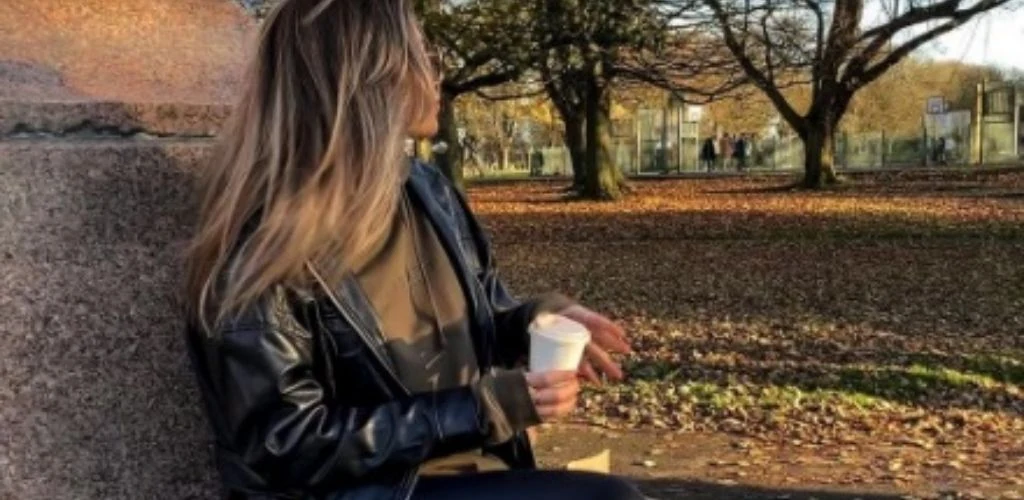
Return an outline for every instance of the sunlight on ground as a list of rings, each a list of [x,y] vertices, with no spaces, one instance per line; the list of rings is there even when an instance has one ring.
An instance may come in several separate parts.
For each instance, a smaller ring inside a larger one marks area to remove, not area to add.
[[[499,217],[514,214],[518,216],[596,218],[580,222],[597,225],[611,223],[616,220],[659,215],[677,217],[677,223],[687,222],[686,235],[723,234],[708,225],[739,224],[744,226],[738,235],[745,236],[759,229],[772,230],[815,229],[878,234],[958,229],[1002,230],[1008,227],[1019,230],[1024,221],[1024,203],[1012,198],[984,197],[985,193],[1024,189],[1020,175],[1007,174],[970,185],[959,191],[926,191],[916,183],[914,189],[895,190],[866,185],[861,192],[850,189],[826,193],[765,191],[779,183],[778,179],[737,179],[642,181],[635,183],[635,195],[620,203],[558,202],[562,196],[559,184],[543,183],[480,187],[473,190],[474,205],[480,213]],[[675,224],[665,229],[680,229]]]
[[[534,183],[476,187],[469,194],[494,235],[500,266],[515,290],[526,294],[559,288],[620,319],[631,333],[638,353],[628,361],[629,383],[589,390],[579,419],[608,426],[739,432],[769,439],[832,440],[871,435],[930,442],[966,438],[999,446],[1020,446],[1024,425],[1024,364],[1024,198],[1005,194],[1024,192],[1024,175],[1009,175],[958,181],[954,191],[949,183],[926,181],[863,182],[831,193],[781,192],[770,189],[779,179],[684,180],[636,183],[636,194],[621,203],[562,202],[558,184]]]

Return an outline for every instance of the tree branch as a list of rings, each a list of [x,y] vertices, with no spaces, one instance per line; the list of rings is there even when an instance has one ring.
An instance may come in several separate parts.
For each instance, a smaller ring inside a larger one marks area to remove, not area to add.
[[[954,14],[963,0],[943,0],[924,7],[912,6],[904,13],[881,25],[868,29],[861,33],[860,40],[864,41],[871,40],[877,37],[885,37],[886,42],[900,31],[908,27],[930,20],[948,16]]]
[[[740,66],[757,87],[762,90],[771,101],[782,116],[794,129],[802,133],[806,128],[805,121],[790,104],[778,88],[772,85],[766,74],[756,67],[749,56],[740,45],[731,26],[729,17],[722,7],[720,0],[704,0],[705,4],[712,10],[722,32],[723,38],[726,45],[736,58]]]
[[[770,84],[774,87],[776,82],[775,73],[775,67],[773,58],[774,46],[768,25],[768,22],[774,11],[771,1],[769,0],[768,5],[768,11],[761,18],[761,25],[763,37],[764,55],[766,76]]]
[[[815,42],[815,48],[811,66],[812,70],[812,81],[820,81],[821,71],[821,66],[824,55],[825,39],[825,24],[824,13],[819,3],[814,0],[803,0],[803,2],[814,14],[816,19]]]
[[[865,68],[858,73],[851,72],[843,77],[843,85],[851,89],[857,89],[872,82],[917,49],[934,39],[953,30],[962,25],[965,21],[949,21],[941,25],[913,38],[891,52],[880,61],[869,67]]]
[[[495,94],[490,94],[481,88],[472,92],[477,96],[489,101],[496,102],[512,100],[538,97],[547,93],[546,89],[544,88],[529,90],[513,93],[497,95]]]
[[[886,71],[917,49],[929,42],[960,27],[971,19],[980,14],[1007,4],[1011,0],[981,0],[971,7],[964,9],[956,9],[962,0],[946,0],[937,4],[922,8],[914,8],[890,22],[869,31],[874,37],[858,54],[851,59],[845,70],[841,80],[847,88],[856,89],[864,86],[878,78]],[[946,19],[946,22],[912,38],[891,52],[884,58],[869,68],[868,66],[891,40],[899,30],[937,19]],[[865,35],[861,39],[868,40]]]
[[[460,82],[450,81],[446,81],[442,83],[442,90],[452,96],[456,96],[471,92],[476,92],[483,88],[507,83],[516,80],[520,74],[519,69],[508,69],[508,70],[489,73],[470,78]]]

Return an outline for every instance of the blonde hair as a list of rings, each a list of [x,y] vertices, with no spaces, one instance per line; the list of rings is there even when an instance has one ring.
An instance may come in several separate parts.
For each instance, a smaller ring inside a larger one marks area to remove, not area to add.
[[[385,235],[396,210],[401,187],[407,126],[427,114],[436,82],[420,29],[407,0],[284,0],[265,20],[255,58],[251,63],[242,97],[222,134],[218,150],[200,180],[202,195],[197,232],[186,257],[186,292],[191,316],[206,330],[256,301],[274,286],[303,287],[310,282],[303,266],[311,261],[329,282],[339,282],[345,273],[369,257]]]

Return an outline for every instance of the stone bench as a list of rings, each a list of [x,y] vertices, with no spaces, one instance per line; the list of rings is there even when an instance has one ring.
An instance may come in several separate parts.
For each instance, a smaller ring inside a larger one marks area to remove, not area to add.
[[[35,0],[31,2],[6,2],[0,10],[0,500],[71,499],[213,498],[218,494],[208,433],[185,352],[179,293],[182,276],[180,254],[193,224],[193,176],[209,155],[214,135],[227,115],[251,21],[231,0]]]
[[[180,275],[179,253],[189,232],[192,213],[190,172],[198,168],[209,149],[209,140],[25,139],[0,141],[0,335],[0,499],[196,498],[212,490],[208,440],[184,351],[178,291]]]

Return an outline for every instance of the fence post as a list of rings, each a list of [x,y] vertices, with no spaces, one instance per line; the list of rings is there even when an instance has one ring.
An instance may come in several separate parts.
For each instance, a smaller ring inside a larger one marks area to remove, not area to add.
[[[885,129],[882,129],[881,134],[880,157],[881,155],[881,168],[885,169],[887,166],[887,156],[888,149],[887,142],[887,138]]]
[[[1020,149],[1020,122],[1021,116],[1020,112],[1019,87],[1014,83],[1011,90],[1012,94],[1013,116],[1013,143],[1014,159],[1019,161],[1021,152]]]
[[[984,127],[983,123],[984,113],[984,101],[986,89],[986,83],[983,81],[977,85],[976,94],[974,132],[974,146],[976,149],[975,162],[978,167],[984,164]]]
[[[923,143],[925,147],[921,149],[925,152],[925,167],[927,167],[931,164],[932,157],[931,152],[932,154],[931,146],[928,142],[928,115],[921,115],[921,134],[924,139]]]
[[[635,121],[634,119],[635,129],[636,149],[634,174],[639,175],[641,170],[642,152],[642,135],[641,124],[639,114],[637,114]]]
[[[676,107],[676,146],[677,168],[677,174],[681,174],[683,170],[684,162],[683,131],[684,107],[681,105]]]
[[[840,159],[841,163],[841,168],[848,169],[849,167],[849,161],[848,163],[850,145],[849,136],[849,132],[846,130],[844,130],[841,135],[842,141],[842,147]]]
[[[776,135],[773,139],[772,158],[771,157],[772,165],[772,169],[773,171],[777,170],[777,159],[780,147],[781,147],[781,139]]]

